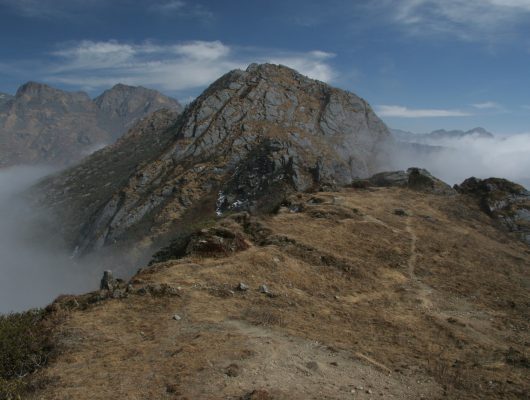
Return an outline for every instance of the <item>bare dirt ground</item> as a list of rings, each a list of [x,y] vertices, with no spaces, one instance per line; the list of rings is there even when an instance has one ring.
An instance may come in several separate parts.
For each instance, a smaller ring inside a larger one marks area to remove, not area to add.
[[[90,306],[64,310],[66,320],[59,328],[60,354],[38,377],[48,384],[33,395],[37,399],[444,399],[529,399],[529,319],[530,248],[495,228],[489,218],[459,196],[437,196],[394,188],[297,195],[290,202],[304,207],[302,212],[292,212],[285,206],[275,215],[255,220],[243,227],[231,221],[224,224],[241,231],[251,248],[225,257],[194,256],[160,263],[144,269],[131,282],[135,288],[164,283],[178,289],[178,296],[131,294],[126,298],[104,300]],[[249,287],[245,292],[235,289],[240,281]],[[270,289],[269,295],[258,290],[263,283]]]

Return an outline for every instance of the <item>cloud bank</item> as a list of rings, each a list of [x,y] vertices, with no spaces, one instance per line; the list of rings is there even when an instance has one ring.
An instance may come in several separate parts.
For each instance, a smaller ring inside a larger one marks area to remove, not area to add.
[[[524,185],[530,189],[530,132],[506,137],[484,138],[470,136],[466,137],[441,140],[430,144],[443,147],[436,150],[418,147],[408,146],[398,151],[393,151],[393,168],[404,169],[413,166],[424,167],[434,175],[450,184],[460,183],[465,179],[472,176],[480,178],[496,177],[505,178]]]
[[[473,114],[459,110],[433,109],[412,109],[407,107],[395,105],[381,105],[376,107],[377,114],[383,117],[413,118],[424,118],[447,117],[464,117],[473,115]]]
[[[16,167],[0,170],[0,314],[45,306],[60,294],[79,293],[96,289],[105,265],[96,262],[86,261],[80,262],[72,259],[70,254],[57,243],[53,242],[48,234],[42,232],[37,221],[41,221],[45,216],[36,214],[27,203],[22,200],[19,194],[52,170],[44,167]]]

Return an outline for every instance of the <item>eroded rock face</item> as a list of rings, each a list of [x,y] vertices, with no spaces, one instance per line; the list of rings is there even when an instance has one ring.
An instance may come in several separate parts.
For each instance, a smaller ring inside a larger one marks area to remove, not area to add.
[[[101,147],[113,143],[137,121],[157,110],[165,108],[180,112],[181,108],[176,100],[167,97],[153,90],[137,87],[118,85],[104,93],[94,101],[85,92],[65,92],[40,83],[30,82],[20,87],[14,96],[0,94],[0,168],[20,164],[49,164],[60,166],[72,164]]]
[[[176,119],[166,128],[152,132],[151,138],[165,144],[141,161],[127,154],[120,156],[122,166],[128,165],[128,174],[120,174],[124,183],[111,194],[106,188],[104,197],[98,187],[111,184],[105,176],[114,173],[115,167],[105,158],[105,172],[94,166],[95,157],[68,172],[69,180],[64,174],[51,183],[43,183],[42,189],[56,193],[45,200],[59,213],[62,221],[71,221],[66,237],[74,238],[71,244],[84,251],[131,239],[132,234],[153,238],[170,232],[183,221],[210,218],[232,211],[249,210],[253,211],[268,210],[277,206],[289,191],[302,191],[323,186],[347,184],[355,177],[366,177],[375,172],[380,151],[379,145],[390,137],[387,128],[364,100],[352,94],[305,77],[286,67],[265,64],[250,66],[246,71],[236,70],[227,74],[214,83]],[[81,195],[83,202],[100,205],[80,212],[78,207],[68,207],[78,213],[75,217],[53,205],[79,203]],[[80,169],[92,176],[95,183],[89,195],[78,189],[84,185]],[[114,151],[98,159],[117,156]],[[120,146],[127,146],[127,137]],[[62,186],[64,194],[56,189]]]
[[[521,239],[530,244],[530,192],[522,186],[505,179],[498,178],[478,179],[473,177],[467,179],[459,185],[455,185],[455,189],[460,193],[472,196],[478,200],[483,210],[489,215],[500,223],[504,228],[517,234]]]

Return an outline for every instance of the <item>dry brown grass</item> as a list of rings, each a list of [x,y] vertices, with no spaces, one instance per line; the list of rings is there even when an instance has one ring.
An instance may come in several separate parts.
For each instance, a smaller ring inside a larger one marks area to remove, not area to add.
[[[193,257],[153,265],[135,278],[139,283],[164,283],[181,288],[179,297],[134,296],[101,302],[83,311],[74,311],[63,326],[63,355],[41,374],[55,381],[37,395],[43,399],[102,399],[119,398],[142,399],[238,399],[261,388],[276,399],[346,399],[371,397],[390,399],[444,398],[457,399],[523,399],[528,394],[529,288],[530,249],[494,228],[487,217],[457,197],[432,196],[399,189],[349,190],[337,193],[320,193],[316,202],[302,195],[306,210],[295,214],[282,209],[278,215],[262,219],[258,241],[256,224],[246,225],[250,248],[223,258]],[[227,367],[237,365],[237,376],[226,375]],[[265,283],[273,294],[268,296],[257,289]],[[240,281],[249,286],[247,292],[234,289]],[[394,215],[395,208],[405,209],[410,216]],[[175,313],[183,318],[178,322],[171,318]]]

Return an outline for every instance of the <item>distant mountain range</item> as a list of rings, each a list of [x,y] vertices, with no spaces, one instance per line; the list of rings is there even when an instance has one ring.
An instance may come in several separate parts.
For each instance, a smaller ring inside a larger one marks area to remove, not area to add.
[[[0,105],[1,105],[6,102],[10,100],[13,96],[9,95],[10,94],[2,93],[0,91]]]
[[[449,130],[441,129],[433,131],[429,133],[422,133],[418,134],[403,130],[397,129],[392,129],[390,130],[395,139],[404,142],[426,144],[430,144],[442,142],[448,140],[468,137],[477,138],[494,138],[494,135],[481,127],[477,127],[468,131],[458,130]]]
[[[167,109],[180,112],[182,108],[177,100],[168,97],[154,90],[120,84],[106,91],[93,100],[85,92],[66,92],[41,83],[29,82],[20,87],[14,97],[0,92],[0,168],[20,164],[48,164],[60,166],[71,164],[100,147],[114,142],[140,119],[160,109]]]

